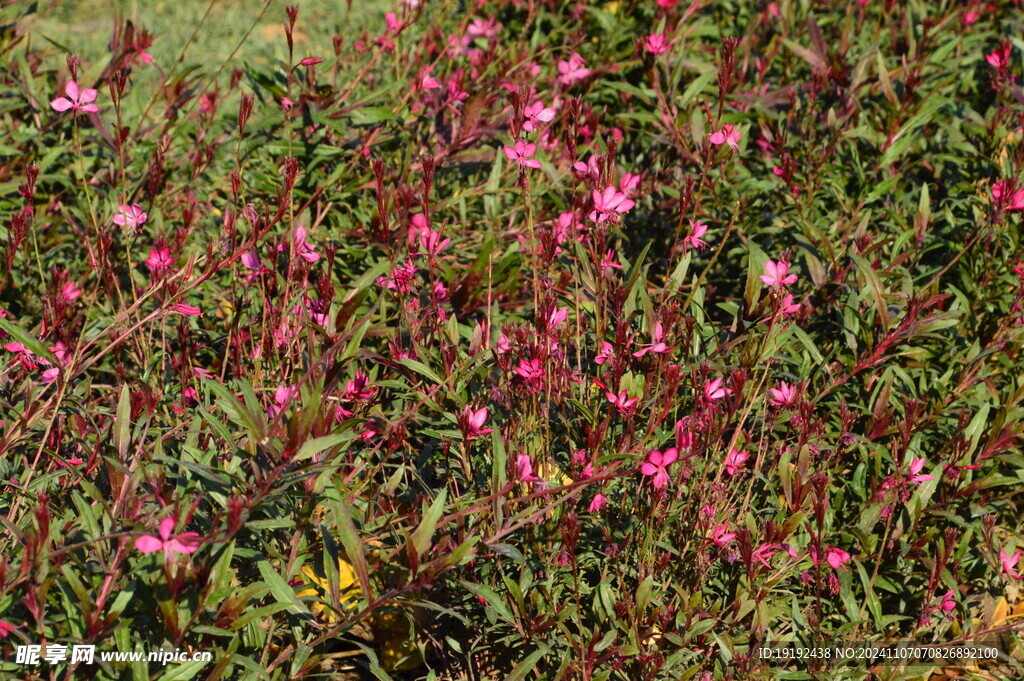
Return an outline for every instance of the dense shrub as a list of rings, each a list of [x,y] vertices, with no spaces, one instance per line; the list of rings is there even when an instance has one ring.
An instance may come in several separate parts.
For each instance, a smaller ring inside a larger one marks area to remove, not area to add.
[[[357,6],[354,16],[276,2],[231,4],[226,25],[203,3],[178,3],[182,26],[145,29],[159,15],[112,13],[86,45],[67,44],[51,21],[60,3],[7,2],[0,24],[0,208],[3,214],[0,302],[6,347],[0,390],[0,630],[4,678],[298,679],[302,678],[567,679],[928,678],[934,669],[806,660],[770,665],[756,649],[786,641],[972,642],[997,633],[1010,651],[1016,623],[1021,491],[1023,260],[1019,212],[1024,208],[1020,9],[1015,2],[824,2],[491,0],[406,3]],[[211,651],[213,662],[18,664],[16,646],[93,644],[100,650]],[[1014,661],[977,673],[1022,678]],[[232,41],[206,44],[211,29]]]

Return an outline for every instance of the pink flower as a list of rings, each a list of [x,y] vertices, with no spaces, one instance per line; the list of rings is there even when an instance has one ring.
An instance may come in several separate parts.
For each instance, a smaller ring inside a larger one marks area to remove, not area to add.
[[[968,10],[964,15],[962,21],[964,26],[970,26],[977,22],[981,18],[981,13],[976,11]]]
[[[517,457],[516,462],[519,480],[522,482],[541,482],[541,479],[533,474],[533,469],[531,460],[528,454],[519,454]]]
[[[720,131],[713,133],[709,138],[711,143],[717,146],[724,144],[728,144],[732,148],[738,152],[738,144],[741,138],[740,132],[731,125],[725,123]]]
[[[436,255],[442,251],[450,242],[451,238],[442,238],[440,232],[428,229],[420,233],[419,241],[425,252],[431,255]]]
[[[498,339],[495,345],[495,352],[500,355],[510,352],[512,348],[511,343],[506,334],[501,334]]]
[[[137,230],[143,224],[147,221],[148,213],[144,212],[139,204],[135,203],[130,205],[121,205],[119,208],[119,213],[114,216],[112,220],[116,224],[123,227],[129,227]]]
[[[652,34],[647,36],[646,40],[644,42],[644,47],[647,52],[657,56],[665,53],[669,51],[670,45],[663,34]]]
[[[773,406],[783,407],[792,405],[796,399],[796,389],[784,381],[780,381],[777,388],[770,389],[770,396],[769,401]]]
[[[483,426],[487,419],[488,415],[488,410],[483,407],[477,410],[472,409],[468,404],[463,410],[462,414],[462,418],[465,430],[469,437],[487,434],[492,432],[492,428],[484,428]]]
[[[617,394],[610,391],[606,392],[606,396],[610,403],[616,407],[621,413],[629,413],[633,406],[638,402],[638,398],[631,398],[624,389]]]
[[[798,280],[798,275],[794,273],[789,273],[789,263],[781,260],[776,263],[769,259],[765,264],[765,274],[760,276],[761,281],[765,284],[771,286],[786,286],[794,283]]]
[[[708,226],[701,222],[690,219],[689,223],[691,230],[691,234],[683,239],[684,243],[688,243],[695,249],[700,250],[708,247],[708,244],[701,239],[708,230]]]
[[[516,367],[515,372],[521,377],[528,380],[541,378],[546,374],[541,360],[537,359],[531,359],[529,360],[521,360],[519,366]]]
[[[66,97],[60,97],[56,98],[50,102],[51,107],[58,112],[63,112],[71,109],[75,111],[81,111],[89,113],[97,113],[99,110],[97,105],[93,103],[98,94],[98,90],[89,88],[79,90],[79,86],[75,80],[69,80],[65,86],[65,91]]]
[[[549,122],[555,118],[556,113],[554,109],[546,107],[543,102],[538,100],[526,107],[524,111],[525,121],[523,125],[523,129],[528,132],[539,128],[541,123],[545,123]]]
[[[558,308],[552,309],[548,319],[548,327],[553,328],[566,321],[568,317],[568,307]]]
[[[517,140],[514,147],[505,146],[503,150],[506,157],[510,160],[517,161],[521,168],[527,167],[536,169],[540,169],[542,165],[538,159],[531,158],[536,151],[536,144],[526,142],[522,140]]]
[[[471,38],[480,38],[489,39],[495,36],[500,30],[502,26],[492,16],[485,19],[474,19],[466,29],[467,35]]]
[[[298,392],[298,388],[294,386],[281,385],[276,388],[274,396],[274,404],[268,407],[268,414],[271,418],[275,418],[283,409],[287,404]]]
[[[612,357],[614,350],[614,348],[612,344],[608,342],[602,341],[600,349],[595,357],[595,363],[602,366],[608,359]]]
[[[743,468],[745,463],[749,457],[749,454],[745,451],[738,451],[734,448],[730,450],[725,459],[725,468],[727,475],[731,476],[736,474],[739,470]]]
[[[585,68],[585,61],[577,53],[573,53],[567,61],[563,60],[558,61],[557,68],[560,75],[558,80],[564,85],[570,85],[580,80],[587,78],[591,73],[589,69]]]
[[[947,613],[955,609],[956,605],[955,597],[955,592],[952,590],[948,590],[942,597],[939,607],[940,610]]]
[[[641,181],[641,175],[625,172],[622,176],[619,183],[620,191],[628,197],[635,196]]]
[[[787,294],[781,299],[780,307],[782,314],[787,316],[792,315],[799,311],[801,307],[800,303],[795,303],[792,294]]]
[[[706,398],[712,401],[722,399],[727,395],[732,393],[732,389],[721,387],[725,379],[718,377],[720,378],[710,379],[704,384],[704,390]]]
[[[607,500],[606,496],[601,493],[597,493],[590,503],[588,509],[590,513],[596,513],[600,512],[601,508],[605,505]]]
[[[715,527],[712,533],[712,540],[714,544],[720,547],[723,547],[736,538],[736,533],[732,532],[727,532],[729,525],[726,523]]]
[[[829,547],[826,551],[826,560],[831,567],[837,570],[851,559],[851,555],[847,552],[836,547]]]
[[[162,549],[166,559],[170,559],[173,553],[190,554],[195,552],[199,547],[202,541],[198,533],[190,532],[172,535],[176,522],[174,518],[169,517],[160,522],[158,532],[159,536],[145,535],[137,538],[135,542],[136,549],[143,553],[151,553]]]
[[[911,482],[919,484],[923,482],[935,479],[934,476],[923,474],[921,472],[926,464],[926,459],[923,457],[912,459],[910,467],[910,474]]]
[[[642,357],[649,352],[657,354],[665,353],[669,350],[668,346],[663,342],[664,332],[661,322],[656,322],[654,331],[652,335],[652,343],[641,346],[641,349],[633,353],[633,357]]]
[[[595,189],[592,194],[594,209],[589,216],[590,220],[600,223],[611,219],[630,210],[636,203],[613,186],[609,186],[602,192]]]
[[[282,97],[280,101],[280,105],[283,111],[288,112],[294,105],[294,101],[287,97]]]
[[[320,257],[318,253],[312,248],[307,241],[307,235],[305,227],[299,225],[295,231],[295,242],[296,254],[308,263],[312,264],[318,261]]]
[[[771,566],[768,560],[779,551],[775,544],[763,544],[752,551],[752,557],[760,562],[761,564],[770,569]]]
[[[73,281],[69,281],[62,286],[61,293],[62,297],[69,302],[79,298],[82,292],[77,283]]]
[[[312,66],[321,63],[325,61],[325,59],[320,57],[306,57],[300,61],[300,65],[305,66]]]
[[[675,448],[669,448],[663,453],[657,450],[651,450],[648,454],[647,460],[641,465],[641,472],[647,476],[653,476],[652,483],[655,489],[660,489],[664,487],[669,480],[667,469],[678,457],[678,450]]]
[[[181,303],[172,304],[169,308],[172,311],[188,316],[202,316],[202,311],[197,307]]]
[[[247,251],[240,256],[240,260],[242,264],[246,269],[250,270],[250,274],[247,276],[246,281],[250,282],[257,278],[262,274],[270,271],[265,266],[258,254],[253,251]]]
[[[1022,575],[1015,569],[1022,554],[1020,550],[1016,551],[1012,556],[1007,554],[1004,550],[1000,549],[999,556],[1002,567],[1006,574],[1013,579],[1018,580],[1022,580]]]
[[[156,273],[170,268],[173,263],[173,261],[168,248],[150,249],[149,256],[144,262],[152,273]]]
[[[994,203],[999,210],[1017,211],[1024,209],[1024,189],[1017,189],[1014,182],[1003,180],[992,185],[991,191]]]
[[[13,631],[19,627],[10,624],[0,619],[0,638],[4,638]]]
[[[657,0],[656,4],[660,8],[666,9],[674,7],[678,2],[678,0]]]

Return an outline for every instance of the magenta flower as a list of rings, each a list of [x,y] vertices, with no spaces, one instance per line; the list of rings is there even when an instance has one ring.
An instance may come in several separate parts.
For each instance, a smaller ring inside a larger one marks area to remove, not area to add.
[[[603,192],[595,189],[592,194],[594,209],[589,216],[590,220],[600,223],[611,219],[630,210],[636,203],[625,195],[613,186],[608,186]]]
[[[736,474],[739,470],[743,468],[745,463],[749,457],[749,454],[745,451],[738,451],[734,448],[730,450],[725,459],[725,468],[727,475],[731,476]]]
[[[920,484],[923,482],[935,479],[934,476],[925,474],[920,474],[926,464],[926,460],[923,456],[912,460],[911,462],[909,475],[912,483]]]
[[[1007,554],[1002,548],[999,553],[999,557],[1003,569],[1008,576],[1015,580],[1022,580],[1022,575],[1015,569],[1022,554],[1020,550],[1016,551],[1012,556]]]
[[[559,74],[559,81],[564,85],[570,85],[580,80],[587,78],[591,73],[589,69],[585,68],[585,61],[577,53],[573,53],[568,60],[558,60],[557,67]]]
[[[728,532],[729,525],[726,523],[715,527],[712,532],[712,540],[714,544],[720,547],[724,547],[737,536],[735,532]]]
[[[5,638],[12,632],[19,627],[10,624],[0,619],[0,638]]]
[[[994,203],[1000,211],[1018,211],[1024,209],[1024,189],[1017,189],[1014,182],[1003,180],[992,185],[991,191]]]
[[[275,403],[267,408],[268,414],[271,418],[276,418],[278,414],[282,411],[289,401],[298,393],[298,388],[295,386],[281,385],[276,388],[273,399]]]
[[[606,504],[607,499],[605,495],[601,493],[597,493],[590,503],[588,509],[590,513],[596,513],[600,512],[601,508]]]
[[[522,482],[541,482],[542,480],[534,474],[531,460],[528,454],[519,454],[516,459],[516,463],[518,474],[518,479]]]
[[[656,56],[666,53],[670,50],[670,45],[664,34],[652,34],[647,36],[646,40],[644,42],[644,47],[646,51]]]
[[[851,555],[847,552],[836,547],[829,547],[826,551],[826,560],[832,568],[838,570],[843,565],[851,560]]]
[[[475,410],[468,405],[462,410],[462,420],[466,434],[470,437],[492,433],[492,428],[483,428],[488,416],[488,409],[482,408]]]
[[[789,273],[789,263],[781,260],[776,263],[769,259],[765,264],[765,274],[760,276],[761,281],[765,284],[771,286],[786,286],[794,283],[798,280],[798,275],[794,273]]]
[[[139,204],[135,203],[130,205],[121,205],[119,208],[119,213],[115,215],[112,219],[115,224],[124,227],[129,227],[136,230],[147,221],[148,213],[144,212]]]
[[[669,448],[663,453],[657,450],[651,450],[648,454],[647,460],[641,465],[641,472],[647,476],[652,476],[652,483],[655,489],[661,489],[667,484],[669,477],[667,472],[668,466],[675,462],[678,456],[678,450],[675,448]]]
[[[956,608],[955,593],[953,590],[949,590],[942,596],[939,608],[941,611],[948,613]]]
[[[521,168],[527,167],[530,168],[539,169],[543,166],[538,159],[531,158],[536,151],[536,144],[526,142],[522,140],[517,140],[514,147],[504,146],[503,150],[506,157],[510,160],[517,161]]]
[[[143,553],[151,553],[162,549],[166,559],[172,558],[172,553],[190,554],[195,552],[199,547],[202,541],[198,533],[190,532],[172,535],[176,522],[174,518],[169,517],[161,521],[158,530],[159,536],[145,535],[137,538],[135,542],[136,549]]]
[[[150,249],[149,256],[144,262],[152,273],[156,273],[168,269],[172,266],[173,262],[169,248],[156,248]]]
[[[250,270],[250,274],[246,277],[246,282],[250,282],[257,278],[262,274],[270,271],[264,264],[258,254],[253,251],[247,251],[240,256],[240,260],[242,264],[246,269]]]
[[[795,303],[792,294],[787,294],[781,299],[780,307],[782,314],[787,316],[792,315],[799,311],[801,307],[800,303]]]
[[[611,358],[614,352],[614,348],[612,344],[602,340],[600,349],[595,357],[595,363],[602,366],[609,358]]]
[[[1008,65],[1010,56],[1011,46],[1009,43],[1003,43],[1000,48],[989,54],[985,55],[986,61],[994,68],[1001,71],[1005,69]]]
[[[773,544],[763,544],[752,551],[752,557],[758,561],[767,568],[771,569],[771,565],[767,560],[778,552],[777,546]]]
[[[796,399],[796,389],[792,386],[784,381],[780,381],[777,388],[770,389],[770,395],[769,402],[773,405],[779,407],[789,406],[795,403]]]
[[[538,100],[525,108],[524,113],[525,121],[523,125],[523,129],[528,132],[532,131],[540,127],[541,123],[545,123],[549,122],[555,118],[556,113],[554,109],[546,107],[543,102]]]
[[[709,379],[704,386],[704,390],[706,398],[712,401],[722,399],[732,393],[732,389],[722,387],[724,379],[720,377],[713,379]]]
[[[172,312],[177,312],[180,314],[188,316],[202,316],[202,312],[200,308],[182,303],[171,304],[169,308]]]
[[[432,255],[436,255],[442,251],[450,242],[451,238],[442,238],[441,232],[427,229],[419,234],[419,238],[420,244],[426,253]]]
[[[503,26],[493,17],[489,17],[485,19],[474,19],[466,29],[467,35],[471,38],[478,38],[489,39],[495,36]]]
[[[96,89],[88,88],[80,90],[76,80],[69,80],[65,86],[65,91],[66,97],[58,97],[50,102],[51,107],[58,112],[63,112],[69,110],[80,111],[88,113],[98,113],[98,106],[93,102],[97,98],[98,92]]]
[[[727,144],[736,151],[739,149],[738,144],[741,138],[741,133],[731,125],[725,123],[720,131],[714,132],[709,138],[712,144],[719,146],[723,144]]]
[[[708,247],[708,244],[701,239],[708,230],[708,226],[701,222],[690,219],[689,223],[691,230],[691,234],[683,239],[684,243],[689,243],[694,249],[701,250]]]

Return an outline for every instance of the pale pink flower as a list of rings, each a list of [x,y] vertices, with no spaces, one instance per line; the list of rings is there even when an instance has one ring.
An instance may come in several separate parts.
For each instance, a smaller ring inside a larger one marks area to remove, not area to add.
[[[670,45],[664,34],[652,34],[647,36],[644,42],[644,47],[647,52],[657,56],[665,53],[670,50]]]
[[[1015,569],[1022,554],[1020,550],[1017,551],[1011,556],[1001,549],[999,553],[1000,562],[1003,569],[1008,576],[1015,580],[1022,580],[1022,575]]]
[[[496,35],[500,30],[502,26],[494,17],[489,17],[485,19],[474,19],[466,29],[466,34],[471,38],[482,38],[488,40]]]
[[[796,391],[795,387],[783,381],[779,381],[777,388],[770,389],[770,396],[769,401],[772,405],[780,407],[790,406],[796,402]]]
[[[769,259],[765,264],[765,274],[760,276],[760,280],[765,284],[771,286],[786,286],[794,283],[798,280],[798,275],[794,273],[789,273],[789,263],[781,260],[776,263]]]
[[[100,110],[94,102],[99,92],[96,89],[88,88],[80,90],[76,80],[69,80],[65,86],[65,91],[66,97],[58,97],[50,102],[51,107],[58,112],[63,112],[69,110],[80,111],[90,113],[96,113]]]
[[[514,147],[504,146],[503,150],[506,157],[510,160],[517,161],[521,168],[525,167],[537,169],[542,167],[540,160],[531,158],[536,151],[536,144],[528,143],[523,140],[517,140]]]
[[[647,476],[652,476],[652,483],[655,489],[661,489],[667,484],[669,477],[667,472],[668,466],[675,462],[678,456],[678,450],[675,448],[669,448],[663,453],[657,450],[650,450],[648,454],[647,459],[641,466],[641,472]]]
[[[573,53],[568,60],[561,60],[557,62],[557,68],[560,75],[559,80],[564,85],[570,85],[589,76],[591,72],[585,66],[585,61],[577,53]]]
[[[120,226],[132,228],[136,230],[147,221],[148,215],[139,204],[134,203],[130,205],[121,205],[118,212],[112,219],[114,223]]]
[[[175,519],[169,517],[162,520],[157,531],[159,536],[149,535],[144,535],[136,539],[135,544],[136,549],[143,553],[151,553],[156,551],[163,550],[166,559],[172,558],[174,553],[189,554],[194,553],[199,547],[202,542],[200,535],[194,532],[188,532],[174,535],[173,531],[176,523]]]
[[[743,468],[750,455],[745,451],[739,451],[734,448],[730,450],[725,459],[725,472],[730,476],[734,475]]]
[[[702,238],[706,233],[708,229],[707,225],[698,220],[696,221],[690,219],[689,223],[691,230],[690,235],[684,238],[683,241],[690,244],[694,249],[701,250],[709,246]]]
[[[738,144],[741,138],[741,134],[733,125],[725,124],[722,129],[712,134],[709,138],[712,144],[719,146],[723,144],[727,144],[737,152],[739,148]]]
[[[600,223],[614,218],[628,211],[634,206],[635,202],[619,191],[613,186],[608,186],[603,192],[595,189],[592,194],[594,209],[589,216],[590,220]]]
[[[554,109],[546,107],[543,102],[538,100],[526,107],[524,113],[525,121],[523,125],[523,129],[528,132],[539,128],[541,124],[549,122],[555,118],[556,113]]]
[[[308,263],[312,264],[318,261],[320,256],[307,241],[307,233],[305,227],[299,225],[295,231],[295,242],[296,254]]]

